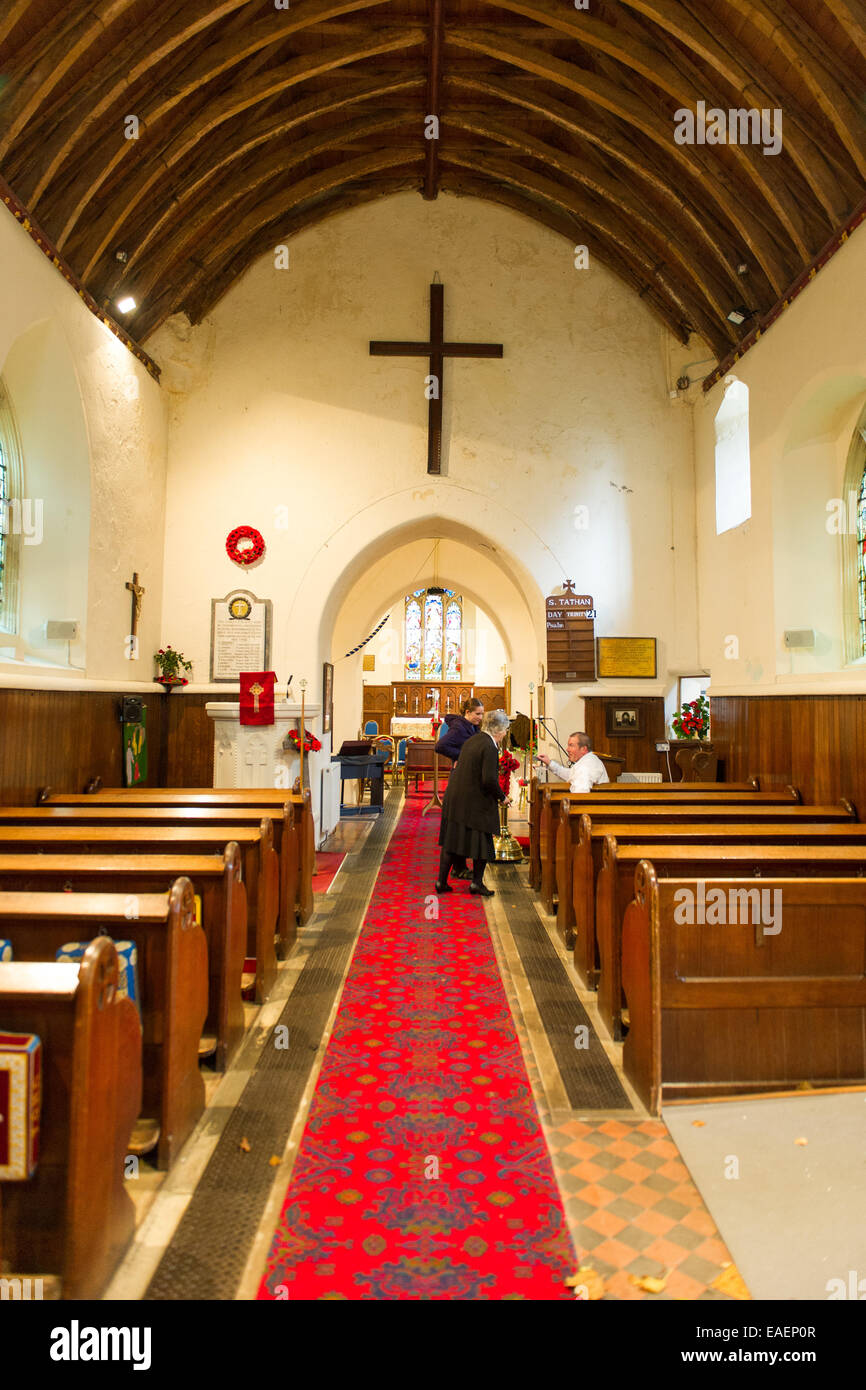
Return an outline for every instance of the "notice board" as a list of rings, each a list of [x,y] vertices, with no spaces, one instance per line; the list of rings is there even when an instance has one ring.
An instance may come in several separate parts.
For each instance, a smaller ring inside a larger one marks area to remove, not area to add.
[[[582,683],[596,681],[594,628],[595,612],[592,596],[576,593],[570,580],[565,582],[562,594],[546,597],[547,679],[555,683]]]

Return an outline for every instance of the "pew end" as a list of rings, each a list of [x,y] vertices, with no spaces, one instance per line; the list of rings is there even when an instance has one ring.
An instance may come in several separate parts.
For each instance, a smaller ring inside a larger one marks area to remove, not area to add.
[[[44,1061],[40,1163],[30,1181],[4,1185],[3,1258],[8,1267],[61,1275],[65,1300],[99,1298],[134,1232],[134,1204],[124,1186],[124,1161],[142,1097],[141,1032],[135,1004],[118,996],[119,966],[114,944],[105,936],[90,943],[80,965],[13,963],[4,967],[0,985],[0,1026],[3,1030],[33,1032],[42,1039]]]
[[[772,1094],[800,1087],[862,1086],[866,1080],[866,880],[858,878],[803,877],[721,878],[702,881],[706,902],[714,891],[721,921],[690,920],[684,889],[695,897],[695,880],[658,877],[651,862],[642,859],[635,873],[635,896],[624,913],[622,981],[629,1011],[629,1029],[622,1054],[625,1072],[644,1104],[657,1115],[665,1102],[750,1094]]]

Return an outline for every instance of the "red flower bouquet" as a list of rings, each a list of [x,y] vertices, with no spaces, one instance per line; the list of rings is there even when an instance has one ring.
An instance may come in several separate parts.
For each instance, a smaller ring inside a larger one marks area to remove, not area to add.
[[[304,753],[321,751],[322,743],[306,729],[304,732]],[[290,730],[287,736],[288,742],[296,751],[300,751],[301,745],[301,739],[299,731],[295,730]]]
[[[704,739],[708,737],[710,712],[709,703],[705,696],[701,696],[696,700],[684,703],[678,714],[674,715],[671,721],[672,727],[677,738],[682,739]]]
[[[499,759],[499,783],[503,793],[507,796],[509,792],[511,774],[520,767],[519,760],[514,757],[506,748],[501,753]]]

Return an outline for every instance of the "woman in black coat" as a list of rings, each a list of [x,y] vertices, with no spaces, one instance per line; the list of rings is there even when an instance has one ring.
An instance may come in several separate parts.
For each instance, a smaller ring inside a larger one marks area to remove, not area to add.
[[[485,715],[480,733],[465,742],[444,794],[439,841],[441,848],[439,874],[435,887],[437,894],[453,891],[446,882],[455,858],[468,857],[473,860],[473,877],[469,893],[492,897],[493,891],[483,884],[484,865],[496,858],[492,837],[500,832],[498,803],[507,799],[499,784],[499,748],[511,724],[505,711],[497,710]]]
[[[452,763],[456,763],[461,751],[467,740],[478,732],[484,713],[484,703],[477,697],[473,697],[463,702],[460,715],[446,715],[444,721],[445,729],[435,746],[436,753],[449,759]],[[452,874],[455,879],[469,879],[473,876],[466,864],[465,856],[455,856],[452,865]]]

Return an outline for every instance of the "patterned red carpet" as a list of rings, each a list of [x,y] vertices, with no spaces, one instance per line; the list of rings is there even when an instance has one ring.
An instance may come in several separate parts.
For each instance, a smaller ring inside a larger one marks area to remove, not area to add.
[[[385,1300],[574,1299],[564,1282],[577,1265],[480,901],[461,883],[439,901],[441,916],[433,919],[438,817],[421,818],[422,803],[413,799],[406,804],[386,854],[345,987],[299,1153],[259,1291],[259,1298]]]

